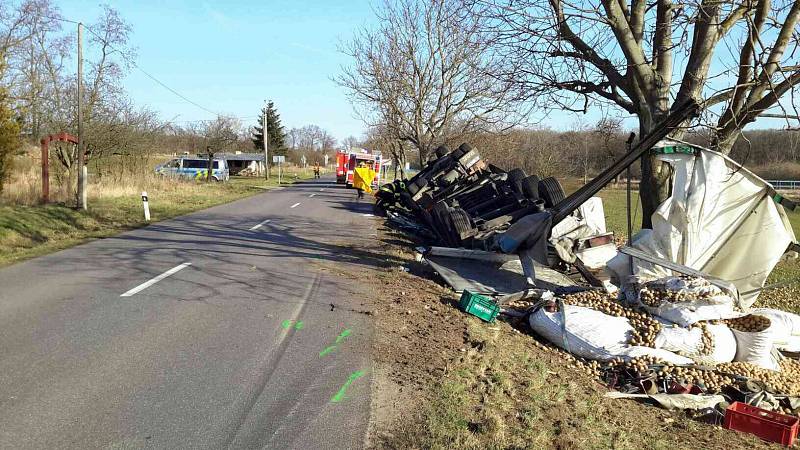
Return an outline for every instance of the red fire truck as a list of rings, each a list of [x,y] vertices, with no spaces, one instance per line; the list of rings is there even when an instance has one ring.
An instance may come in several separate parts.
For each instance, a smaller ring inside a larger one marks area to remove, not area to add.
[[[339,184],[345,184],[347,177],[347,168],[349,160],[349,153],[339,151],[336,154],[336,182]]]
[[[352,187],[353,179],[354,169],[359,166],[362,162],[373,168],[376,173],[376,176],[372,184],[376,189],[380,184],[381,164],[381,156],[364,152],[337,152],[337,167],[336,171],[337,177],[337,183],[345,184],[347,188]]]

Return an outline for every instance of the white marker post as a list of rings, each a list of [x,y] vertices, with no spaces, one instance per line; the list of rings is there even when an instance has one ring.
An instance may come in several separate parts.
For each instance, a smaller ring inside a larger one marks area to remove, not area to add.
[[[142,197],[144,212],[145,219],[148,223],[150,220],[150,215],[148,198],[147,193],[146,191],[142,191]]]
[[[278,184],[280,185],[282,181],[281,179],[282,173],[281,174],[282,163],[285,162],[285,156],[275,155],[273,155],[273,163],[277,164],[278,166]]]

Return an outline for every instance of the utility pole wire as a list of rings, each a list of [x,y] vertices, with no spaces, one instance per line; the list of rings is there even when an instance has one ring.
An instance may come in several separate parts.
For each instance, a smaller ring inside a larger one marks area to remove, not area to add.
[[[215,115],[216,116],[223,115],[203,106],[180,93],[155,77],[137,65],[135,61],[127,56],[122,52],[110,44],[90,27],[84,27],[86,30],[110,48],[118,52],[122,58],[128,62],[133,67],[138,70],[153,81],[178,97],[190,104],[202,110]],[[81,25],[81,23],[61,17],[56,17],[44,15],[39,15],[39,17]]]

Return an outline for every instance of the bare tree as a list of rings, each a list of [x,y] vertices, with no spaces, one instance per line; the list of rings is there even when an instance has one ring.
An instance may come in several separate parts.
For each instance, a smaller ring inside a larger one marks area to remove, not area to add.
[[[238,142],[242,140],[242,127],[238,119],[222,116],[218,116],[216,119],[201,123],[199,127],[199,133],[203,138],[203,144],[208,157],[208,161],[206,177],[206,181],[211,181],[213,173],[213,161],[215,155],[232,147]]]
[[[380,125],[392,133],[395,139],[407,142],[419,149],[421,159],[425,159],[446,135],[505,126],[515,116],[516,97],[508,84],[487,76],[488,69],[498,63],[490,50],[490,42],[484,40],[479,32],[485,25],[477,16],[465,14],[460,2],[453,0],[387,0],[378,11],[378,26],[360,30],[350,42],[342,46],[340,51],[352,58],[352,64],[345,67],[335,81],[346,89],[362,118],[371,126]]]
[[[342,145],[343,149],[348,150],[350,150],[354,148],[358,148],[361,144],[359,140],[359,139],[354,136],[348,136],[343,140]]]
[[[585,112],[593,105],[614,106],[638,117],[640,137],[648,132],[669,113],[671,107],[696,98],[705,108],[704,119],[713,129],[711,146],[724,153],[729,152],[744,126],[771,109],[778,109],[782,116],[799,116],[792,102],[778,101],[793,92],[800,79],[797,57],[797,25],[800,14],[800,2],[793,0],[698,1],[676,2],[669,0],[598,0],[467,0],[467,7],[478,10],[490,25],[483,28],[502,56],[495,72],[499,80],[517,82],[540,107]],[[649,227],[651,213],[669,194],[669,167],[650,157],[642,161],[644,226]],[[675,137],[684,136],[686,129],[674,132]]]

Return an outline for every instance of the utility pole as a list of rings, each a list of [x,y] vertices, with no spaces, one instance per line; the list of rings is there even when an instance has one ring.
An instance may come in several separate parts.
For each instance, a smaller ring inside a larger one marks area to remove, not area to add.
[[[260,131],[264,132],[264,170],[267,174],[267,180],[269,180],[269,152],[267,151],[269,147],[269,135],[267,125],[267,102],[268,101],[264,100],[264,128]]]
[[[84,147],[83,116],[83,66],[82,43],[82,35],[83,27],[82,23],[78,23],[78,38],[77,49],[78,53],[77,60],[77,99],[78,133],[78,151],[77,166],[78,170],[77,203],[77,208],[87,210],[86,193],[86,176],[87,176],[84,158],[85,154]]]

